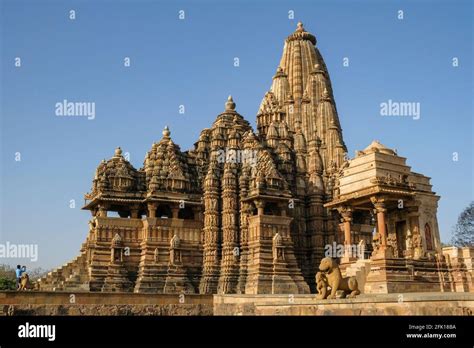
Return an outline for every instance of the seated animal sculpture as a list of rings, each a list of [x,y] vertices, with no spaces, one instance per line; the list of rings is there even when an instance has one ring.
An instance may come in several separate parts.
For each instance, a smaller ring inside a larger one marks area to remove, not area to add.
[[[331,293],[326,297],[329,299],[335,299],[338,291],[340,291],[349,298],[352,298],[360,294],[358,287],[358,283],[356,277],[342,277],[342,275],[338,265],[336,263],[332,258],[327,257],[322,259],[319,268],[320,271],[323,272],[327,280],[327,284],[331,289]]]

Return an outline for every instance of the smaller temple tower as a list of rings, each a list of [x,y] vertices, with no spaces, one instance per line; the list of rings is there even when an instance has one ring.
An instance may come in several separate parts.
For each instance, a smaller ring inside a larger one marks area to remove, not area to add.
[[[364,244],[372,246],[371,271],[368,275],[365,284],[365,292],[376,293],[410,292],[417,291],[446,291],[448,279],[444,279],[447,269],[441,254],[441,246],[436,215],[439,197],[432,190],[429,178],[414,172],[405,164],[406,159],[397,155],[395,151],[386,147],[377,141],[373,141],[367,148],[356,153],[356,157],[346,163],[338,174],[333,193],[333,200],[324,206],[337,210],[341,219],[341,227],[345,248],[341,262],[344,267],[349,267],[356,262],[360,255],[356,255],[356,247],[362,239]],[[373,227],[365,228],[373,222]],[[415,274],[423,275],[416,278]]]

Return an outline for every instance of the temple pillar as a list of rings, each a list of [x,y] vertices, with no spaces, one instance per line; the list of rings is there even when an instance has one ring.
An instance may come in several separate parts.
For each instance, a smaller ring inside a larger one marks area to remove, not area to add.
[[[131,210],[131,218],[138,218],[139,208],[137,206],[133,206]]]
[[[391,250],[389,250],[387,243],[386,214],[387,210],[384,199],[376,197],[372,197],[371,201],[375,209],[377,223],[378,241],[378,245],[373,254],[375,258],[389,258],[393,257]]]
[[[98,215],[101,217],[107,217],[107,206],[101,204],[99,207],[99,210]]]
[[[344,255],[341,259],[341,263],[349,263],[356,260],[353,254],[352,247],[351,229],[352,213],[352,208],[348,207],[342,207],[338,209],[338,211],[342,217],[341,221],[343,222],[344,234]]]
[[[173,207],[171,208],[172,214],[172,218],[174,219],[178,219],[179,213],[180,208],[178,207]]]
[[[265,203],[262,201],[255,201],[255,205],[257,208],[257,215],[260,215],[258,216],[264,215],[264,211]]]
[[[155,218],[156,216],[156,209],[157,207],[155,203],[148,203],[147,207],[148,209],[148,213],[147,217],[151,218]]]
[[[383,205],[380,205],[376,207],[377,219],[377,227],[381,237],[381,246],[386,248],[387,244],[387,235],[385,218],[385,214],[386,210]]]

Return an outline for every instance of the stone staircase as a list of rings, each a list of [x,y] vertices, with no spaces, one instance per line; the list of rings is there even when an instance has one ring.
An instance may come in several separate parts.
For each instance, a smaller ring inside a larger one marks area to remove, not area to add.
[[[359,259],[354,263],[353,263],[342,272],[344,277],[356,277],[358,283],[358,287],[362,294],[364,290],[366,279],[371,268],[371,264],[369,259]]]
[[[82,253],[74,259],[60,267],[50,272],[45,276],[38,280],[39,290],[46,291],[89,291],[89,277],[87,269],[86,254]]]

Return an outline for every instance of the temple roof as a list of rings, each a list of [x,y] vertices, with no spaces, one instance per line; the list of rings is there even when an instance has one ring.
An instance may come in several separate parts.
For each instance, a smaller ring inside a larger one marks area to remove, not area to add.
[[[114,152],[114,156],[108,160],[103,159],[96,169],[91,192],[85,196],[91,198],[100,193],[106,192],[110,193],[115,192],[122,194],[141,190],[142,188],[139,172],[134,168],[128,160],[124,158],[121,147],[117,147]]]
[[[358,155],[363,155],[371,153],[378,152],[391,155],[397,155],[397,153],[393,150],[380,143],[378,140],[373,140],[372,143],[363,150],[358,152]]]
[[[175,190],[189,190],[193,187],[191,184],[192,178],[185,154],[181,152],[180,147],[172,141],[169,128],[166,126],[162,132],[163,136],[159,142],[153,144],[152,148],[146,155],[144,163],[144,168],[146,175],[147,188],[150,193],[158,190],[170,191]]]

